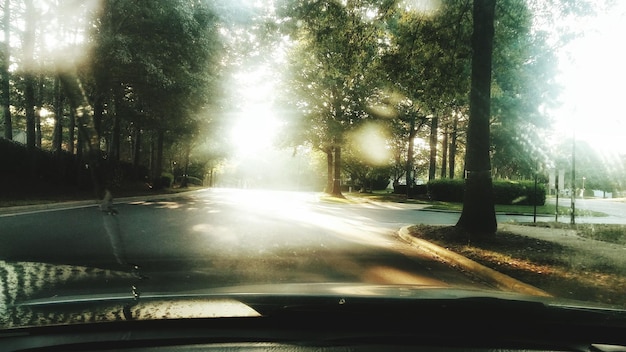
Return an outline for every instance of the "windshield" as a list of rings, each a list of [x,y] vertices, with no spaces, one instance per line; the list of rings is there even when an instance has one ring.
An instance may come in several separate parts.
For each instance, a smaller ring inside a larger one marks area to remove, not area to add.
[[[113,320],[186,318],[239,315],[227,292],[293,295],[351,294],[366,295],[400,295],[410,289],[413,297],[494,295],[496,291],[540,300],[626,308],[626,183],[622,88],[626,73],[620,35],[626,32],[626,3],[618,1],[448,0],[264,0],[252,1],[8,0],[0,2],[0,238],[0,328]],[[221,293],[213,305],[197,304],[207,293]]]

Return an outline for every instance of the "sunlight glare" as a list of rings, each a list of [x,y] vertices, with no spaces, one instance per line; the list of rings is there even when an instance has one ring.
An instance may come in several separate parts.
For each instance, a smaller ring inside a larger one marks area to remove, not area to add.
[[[626,28],[626,2],[616,2],[613,9],[588,20],[569,24],[572,28],[584,26],[584,36],[574,40],[559,53],[559,66],[561,73],[558,81],[564,88],[561,96],[562,106],[554,112],[556,138],[561,139],[575,135],[576,139],[585,140],[601,153],[615,152],[626,154],[626,145],[622,142],[624,131],[624,110],[621,105],[623,85],[626,80],[626,68],[623,64],[626,59],[626,53],[620,44]]]
[[[364,160],[376,165],[382,165],[389,161],[390,156],[390,150],[387,144],[387,139],[384,128],[377,124],[371,123],[367,123],[356,131],[351,137],[352,142]]]
[[[87,40],[90,21],[89,19],[90,15],[96,13],[101,6],[101,0],[84,0],[78,5],[74,2],[63,3],[52,8],[46,1],[36,1],[35,6],[49,17],[46,21],[39,21],[38,25],[44,27],[37,30],[41,32],[42,47],[43,51],[40,55],[46,56],[44,62],[53,65],[57,68],[71,68],[77,63],[86,58],[88,51],[85,47]]]
[[[279,124],[277,119],[273,115],[270,107],[262,105],[251,106],[240,114],[239,118],[232,128],[230,138],[236,155],[241,156],[246,156],[257,155],[263,151],[272,147]]]

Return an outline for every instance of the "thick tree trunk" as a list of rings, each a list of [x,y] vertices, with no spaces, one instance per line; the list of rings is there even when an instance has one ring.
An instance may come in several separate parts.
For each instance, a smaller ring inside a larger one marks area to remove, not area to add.
[[[7,139],[12,140],[13,136],[13,129],[10,108],[10,76],[9,72],[10,58],[10,51],[9,47],[10,39],[10,26],[6,25],[6,24],[10,23],[10,0],[5,0],[3,8],[4,12],[3,17],[4,29],[3,31],[4,43],[1,44],[3,57],[2,58],[2,99],[4,127],[5,131],[3,136]]]
[[[416,120],[415,122],[416,117],[412,115],[410,122],[410,127],[408,145],[407,155],[406,172],[406,195],[409,199],[412,195],[411,189],[413,188],[414,181],[413,168],[414,162],[413,158],[414,150],[414,141],[417,131],[415,127]]]
[[[457,225],[475,238],[488,237],[494,235],[497,229],[491,173],[490,154],[490,94],[494,24],[495,0],[476,0],[473,4],[472,66],[470,100],[470,114],[467,132],[467,148],[465,166],[465,188],[463,208],[462,213]]]
[[[452,179],[455,177],[455,166],[456,168],[455,162],[457,146],[457,137],[458,121],[458,117],[455,112],[452,129],[450,136],[449,157],[449,178]]]
[[[333,151],[332,147],[327,147],[325,151],[327,158],[327,181],[325,191],[325,193],[332,194],[334,179],[334,174],[333,170],[334,162]]]
[[[429,181],[435,178],[437,167],[436,169],[437,146],[438,124],[438,116],[434,115],[431,121],[431,128],[429,144],[430,146],[429,169]]]
[[[341,186],[341,146],[334,146],[334,178],[333,182],[332,195],[342,197]]]
[[[63,108],[63,96],[61,88],[61,83],[59,78],[57,77],[54,82],[54,103],[55,107],[54,116],[53,146],[53,152],[60,153],[62,149],[62,130]]]

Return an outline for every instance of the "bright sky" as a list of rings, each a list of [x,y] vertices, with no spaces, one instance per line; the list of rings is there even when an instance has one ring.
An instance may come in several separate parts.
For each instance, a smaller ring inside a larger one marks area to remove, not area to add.
[[[624,119],[626,115],[624,108],[626,76],[626,50],[623,44],[626,31],[626,1],[616,1],[614,8],[595,17],[582,20],[570,21],[570,25],[579,30],[583,30],[586,35],[573,41],[558,54],[561,73],[559,80],[564,88],[561,98],[562,107],[554,112],[556,134],[570,138],[575,132],[576,139],[585,140],[600,151],[626,153],[626,127]]]
[[[274,99],[275,83],[272,77],[272,72],[266,67],[262,66],[258,70],[238,74],[235,79],[239,101],[236,110],[235,117],[236,121],[231,130],[231,140],[237,156],[242,157],[252,156],[272,148],[279,122],[274,113],[273,101]]]

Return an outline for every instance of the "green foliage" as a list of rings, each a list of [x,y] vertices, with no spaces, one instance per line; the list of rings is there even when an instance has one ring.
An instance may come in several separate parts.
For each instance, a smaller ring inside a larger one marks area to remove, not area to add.
[[[175,179],[174,175],[166,172],[161,174],[160,182],[162,186],[167,187],[171,187]]]
[[[545,204],[546,196],[546,190],[544,184],[537,184],[537,193],[535,194],[534,189],[535,185],[533,181],[507,181],[502,180],[493,182],[495,202],[496,204],[527,205],[541,205]]]
[[[580,190],[583,186],[583,177],[585,178],[584,187],[587,190],[602,190],[608,192],[613,192],[624,188],[626,180],[626,171],[624,168],[624,160],[611,154],[603,154],[594,149],[586,141],[580,140],[574,141],[570,138],[564,140],[556,146],[556,157],[554,161],[557,170],[561,169],[565,171],[565,186],[560,188],[570,188],[571,181],[572,161],[572,144],[575,143],[575,160],[576,172],[575,188]]]
[[[533,33],[532,28],[533,15],[527,1],[519,0],[499,1],[496,11],[495,35],[493,57],[492,110],[491,142],[494,152],[492,156],[492,165],[498,177],[531,177],[538,162],[545,164],[549,161],[546,144],[545,131],[550,125],[550,121],[543,111],[547,108],[555,106],[559,88],[554,79],[557,61],[553,50],[547,46],[547,34],[539,31]],[[544,110],[538,109],[543,105]]]
[[[537,194],[534,193],[534,181],[511,181],[499,180],[493,182],[493,191],[495,203],[505,205],[544,205],[546,198],[546,190],[544,185],[540,183],[537,186]],[[437,179],[431,180],[428,184],[428,191],[429,195],[432,200],[451,202],[463,202],[465,181],[460,179]]]
[[[428,192],[430,199],[439,201],[454,202],[463,202],[464,185],[464,181],[459,179],[436,179],[428,182]]]

